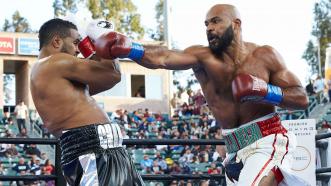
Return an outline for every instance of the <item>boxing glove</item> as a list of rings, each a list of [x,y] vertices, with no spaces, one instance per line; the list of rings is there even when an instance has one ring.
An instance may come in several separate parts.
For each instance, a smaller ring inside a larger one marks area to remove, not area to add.
[[[114,27],[113,23],[110,22],[105,20],[97,19],[99,20],[93,20],[87,24],[87,25],[84,31],[81,31],[80,34],[83,38],[79,44],[78,43],[78,47],[80,51],[85,58],[91,58],[96,52],[93,42],[94,41],[103,34],[113,31],[114,31]]]
[[[281,88],[267,83],[263,80],[254,76],[246,74],[240,74],[236,76],[232,82],[232,92],[233,96],[236,101],[244,102],[249,101],[259,101],[269,103],[274,105],[278,105],[282,100],[283,98],[283,94]]]
[[[95,40],[95,46],[97,55],[98,55],[104,58],[111,58],[109,59],[118,58],[129,58],[135,61],[140,61],[142,58],[144,54],[144,49],[142,45],[138,43],[133,42],[126,36],[122,34],[115,32],[110,32],[102,35]]]

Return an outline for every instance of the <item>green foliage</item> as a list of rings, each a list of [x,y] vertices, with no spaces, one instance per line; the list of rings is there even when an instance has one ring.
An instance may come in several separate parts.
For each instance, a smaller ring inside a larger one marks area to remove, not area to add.
[[[157,26],[156,31],[150,30],[150,32],[149,34],[151,38],[157,41],[163,41],[165,40],[164,31],[164,0],[159,0],[156,5],[155,7],[156,15],[155,17],[157,22]]]
[[[321,69],[323,75],[324,73],[324,68],[326,52],[326,49],[331,41],[331,15],[330,17],[331,9],[331,1],[329,0],[320,0],[319,2],[315,3],[314,10],[314,22],[313,26],[312,35],[315,37],[318,44],[313,44],[312,40],[308,42],[306,51],[304,52],[303,57],[308,63],[311,67],[312,68],[312,72],[317,72],[318,70],[318,51],[317,49],[319,44],[320,51]]]
[[[132,2],[131,0],[102,0],[104,1],[96,0],[54,0],[53,6],[54,12],[55,17],[65,16],[68,11],[73,13],[77,12],[77,4],[83,3],[86,7],[92,14],[92,18],[96,19],[97,18],[104,18],[113,22],[114,22],[116,31],[123,33],[134,39],[141,39],[144,35],[145,31],[143,27],[141,26],[140,21],[140,15],[136,12],[137,10],[136,6]]]
[[[32,32],[32,31],[28,22],[26,18],[22,17],[18,11],[15,11],[13,15],[12,14],[12,19],[11,23],[8,19],[5,19],[4,26],[3,24],[2,30],[6,32],[20,32],[27,33]]]
[[[65,16],[68,11],[71,12],[76,12],[77,10],[77,6],[76,6],[79,0],[54,0],[53,4],[54,12],[55,17]]]
[[[9,20],[7,19],[6,18],[3,26],[2,29],[2,31],[6,31],[6,32],[10,31],[11,26]]]
[[[87,7],[91,12],[93,18],[105,18],[106,20],[110,20],[114,22],[116,31],[124,33],[132,38],[141,39],[145,32],[144,28],[140,25],[140,14],[136,13],[137,9],[135,5],[133,4],[131,0],[107,0],[103,1],[95,0],[87,0]]]
[[[307,47],[302,57],[303,58],[307,61],[308,65],[311,67],[311,71],[313,74],[318,73],[318,51],[317,47],[315,47],[313,42],[310,39],[307,45]]]

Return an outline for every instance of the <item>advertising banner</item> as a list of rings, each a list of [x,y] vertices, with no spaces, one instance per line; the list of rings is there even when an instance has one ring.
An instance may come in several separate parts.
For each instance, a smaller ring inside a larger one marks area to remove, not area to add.
[[[316,167],[316,151],[315,138],[316,132],[315,128],[316,124],[316,119],[301,119],[299,120],[290,120],[282,121],[283,126],[290,132],[294,133],[296,137],[297,141],[297,146],[294,152],[293,156],[292,169],[295,174],[309,183],[313,186],[316,185],[316,177],[315,173]]]
[[[15,39],[12,37],[0,37],[0,53],[5,54],[15,54]]]

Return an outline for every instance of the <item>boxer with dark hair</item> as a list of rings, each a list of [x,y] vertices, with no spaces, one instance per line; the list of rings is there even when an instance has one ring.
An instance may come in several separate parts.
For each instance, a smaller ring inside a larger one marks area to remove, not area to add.
[[[288,185],[306,185],[303,181],[291,173],[289,162],[291,152],[295,147],[295,136],[287,131],[282,125],[279,116],[275,111],[275,106],[291,109],[305,109],[308,104],[307,96],[298,78],[288,70],[280,54],[270,46],[259,46],[253,43],[243,41],[241,31],[241,19],[238,11],[233,5],[219,4],[212,7],[207,13],[205,21],[206,31],[209,46],[193,46],[181,51],[173,51],[157,47],[145,48],[141,45],[133,42],[127,37],[114,31],[103,35],[95,41],[97,54],[105,58],[128,57],[145,67],[154,69],[159,68],[177,70],[193,69],[196,77],[200,84],[209,106],[217,121],[221,125],[228,153],[225,161],[227,185],[276,185],[281,182]]]
[[[122,145],[122,135],[119,125],[111,123],[106,113],[102,110],[91,96],[100,92],[110,89],[120,81],[121,74],[116,64],[116,60],[107,60],[100,58],[98,61],[86,59],[81,59],[76,57],[79,53],[78,47],[81,48],[93,50],[92,43],[81,42],[77,28],[73,23],[59,19],[52,19],[43,24],[39,30],[40,50],[39,60],[33,66],[31,72],[31,91],[35,106],[43,121],[46,128],[54,135],[60,138],[61,154],[61,163],[63,172],[67,182],[71,185],[94,185],[139,186],[144,184],[140,176],[137,172],[131,159],[127,152]],[[88,54],[93,54],[95,51],[88,51]]]

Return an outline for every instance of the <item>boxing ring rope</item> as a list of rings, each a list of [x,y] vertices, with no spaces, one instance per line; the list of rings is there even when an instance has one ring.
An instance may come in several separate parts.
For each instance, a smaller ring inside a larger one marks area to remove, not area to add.
[[[206,180],[210,179],[217,180],[225,179],[225,177],[224,175],[208,174],[177,174],[175,175],[142,175],[143,180],[156,180],[160,181],[177,180]]]
[[[15,181],[20,180],[24,181],[41,180],[55,180],[56,185],[66,185],[61,171],[60,158],[61,154],[59,144],[57,139],[30,138],[0,138],[0,143],[13,144],[35,144],[52,145],[56,145],[55,152],[55,163],[56,175],[34,175],[14,176],[0,175],[0,181]],[[207,140],[193,139],[195,140],[179,139],[164,139],[160,140],[156,139],[123,139],[123,145],[135,145],[139,146],[144,145],[225,145],[224,140],[211,139]],[[142,175],[143,180],[180,180],[213,179],[219,180],[224,179],[224,175],[195,174],[190,175],[190,174],[163,175],[147,175]],[[329,180],[331,176],[331,167],[325,167],[316,169],[316,178],[319,180]],[[319,134],[315,136],[316,142],[318,147],[326,148],[328,144],[322,143],[317,140],[319,140],[331,137],[331,133],[327,133],[323,134]]]

